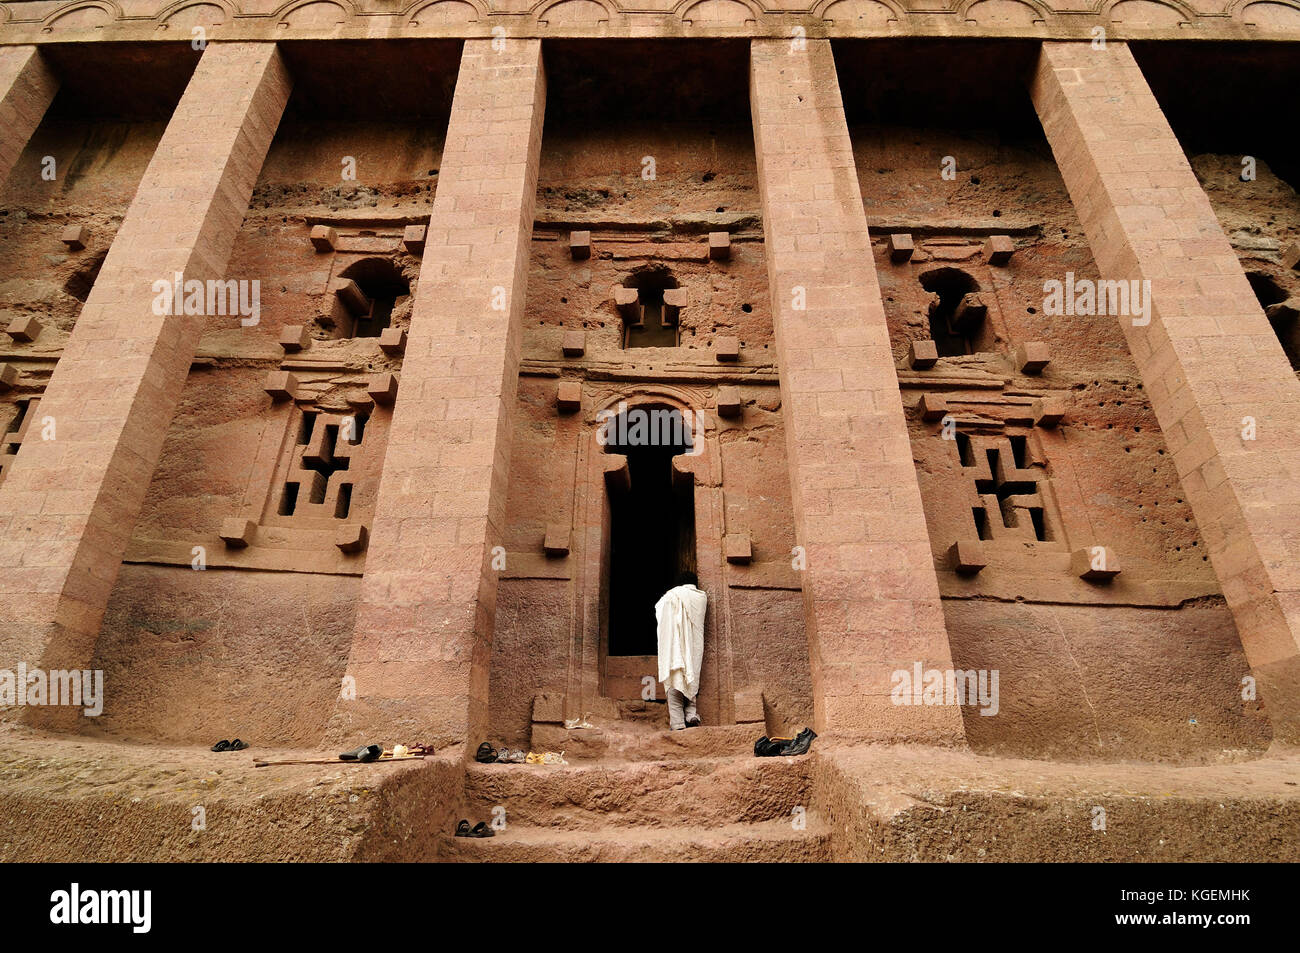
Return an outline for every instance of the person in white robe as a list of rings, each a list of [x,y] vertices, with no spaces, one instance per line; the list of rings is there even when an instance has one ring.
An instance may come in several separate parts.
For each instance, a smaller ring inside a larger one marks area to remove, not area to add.
[[[658,678],[665,688],[671,730],[698,726],[700,722],[696,707],[696,699],[699,689],[704,637],[704,623],[708,597],[698,586],[698,579],[692,571],[679,574],[676,586],[668,590],[655,606],[657,624]]]

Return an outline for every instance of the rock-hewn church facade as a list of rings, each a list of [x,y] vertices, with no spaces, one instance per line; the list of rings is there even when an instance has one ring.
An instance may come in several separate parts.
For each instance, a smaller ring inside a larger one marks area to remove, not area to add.
[[[374,788],[366,798],[314,799],[321,822],[291,853],[335,859],[827,859],[981,857],[1204,857],[1204,851],[1294,850],[1300,803],[1282,786],[1300,730],[1300,174],[1281,113],[1300,76],[1300,2],[1121,0],[1069,11],[1032,0],[823,0],[807,8],[728,0],[675,3],[316,0],[25,0],[0,4],[0,670],[102,672],[102,712],[5,700],[0,790],[30,813],[21,828],[0,804],[7,859],[65,856],[40,831],[85,815],[85,857],[187,859],[284,856],[266,815],[293,817],[315,777],[308,768],[263,773],[206,747],[236,734],[265,751],[336,751],[369,741],[435,744],[438,758],[330,780],[334,794]],[[669,734],[656,675],[654,601],[686,569],[709,595],[697,730]],[[1087,834],[1047,837],[996,806],[1027,770],[1048,772],[1036,794],[1068,830],[1080,761],[1098,778],[1094,800],[1175,786],[1165,771],[1200,771],[1172,803],[1136,810],[1105,845]],[[167,828],[186,786],[133,802],[120,829],[91,829],[97,805],[166,763],[187,780],[235,762],[250,787],[228,791],[230,841]],[[869,792],[888,775],[900,792],[986,780],[964,835],[930,802],[889,814]],[[557,840],[450,841],[447,819],[497,805]],[[1242,830],[1207,849],[1195,820],[1203,798],[1232,801]],[[565,753],[568,766],[474,765],[479,743]],[[817,730],[812,756],[754,761],[754,738]],[[86,772],[125,775],[106,788],[59,785]],[[611,815],[600,790],[632,802]],[[54,773],[27,770],[39,749]]]

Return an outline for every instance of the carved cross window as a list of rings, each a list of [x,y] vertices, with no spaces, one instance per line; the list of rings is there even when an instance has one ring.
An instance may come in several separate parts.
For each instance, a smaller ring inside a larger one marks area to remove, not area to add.
[[[1021,435],[983,435],[958,433],[956,442],[963,475],[969,482],[972,512],[978,536],[981,540],[1016,539],[1031,541],[1045,541],[1053,538],[1046,516],[1046,506],[1040,490],[1041,469],[1027,461],[1027,439]]]
[[[367,416],[360,412],[347,415],[308,410],[303,413],[297,441],[292,447],[277,514],[284,516],[331,517],[345,520],[349,514],[354,483],[349,472],[354,454],[360,453]]]

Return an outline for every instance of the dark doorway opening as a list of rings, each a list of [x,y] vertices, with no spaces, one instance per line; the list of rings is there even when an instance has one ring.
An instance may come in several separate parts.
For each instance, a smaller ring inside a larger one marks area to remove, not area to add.
[[[627,455],[630,489],[611,495],[610,604],[608,654],[612,656],[644,656],[657,654],[655,603],[674,584],[678,572],[695,569],[694,480],[677,476],[672,467],[672,457],[691,451],[692,439],[688,423],[681,413],[669,408],[632,408],[611,422],[607,452]]]

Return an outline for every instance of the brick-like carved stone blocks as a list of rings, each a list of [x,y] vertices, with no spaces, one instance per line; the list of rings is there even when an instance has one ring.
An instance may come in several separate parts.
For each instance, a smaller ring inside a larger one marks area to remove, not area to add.
[[[1300,296],[1291,296],[1285,300],[1268,306],[1264,310],[1268,319],[1275,324],[1282,322],[1290,322],[1300,319]]]
[[[908,365],[915,370],[927,370],[933,368],[938,359],[937,343],[929,338],[910,342],[908,353]]]
[[[569,239],[570,254],[573,260],[585,260],[590,258],[592,249],[591,240],[591,232],[587,230],[575,230],[570,232]]]
[[[572,413],[580,410],[582,398],[582,381],[570,380],[562,380],[557,384],[556,403],[557,409],[562,413]]]
[[[739,564],[749,564],[752,560],[752,548],[750,536],[746,533],[729,533],[724,535],[723,544],[724,556],[728,563]]]
[[[639,324],[642,320],[638,290],[634,288],[628,288],[617,284],[612,290],[613,301],[616,309],[624,321],[631,324]]]
[[[250,520],[237,517],[228,517],[223,520],[218,534],[228,548],[244,548],[250,544],[256,531],[257,524]]]
[[[1010,237],[1005,235],[992,235],[986,241],[984,248],[989,264],[996,266],[1004,266],[1010,261],[1015,251],[1015,247]]]
[[[334,228],[324,225],[315,225],[310,232],[310,241],[317,252],[331,252],[337,247],[339,240],[337,232]]]
[[[730,233],[722,231],[708,233],[708,254],[710,259],[716,261],[725,261],[731,258]]]
[[[974,575],[981,571],[987,564],[987,558],[982,543],[978,540],[960,540],[953,543],[948,552],[951,565],[955,572],[962,575]]]
[[[1051,429],[1059,425],[1065,416],[1065,406],[1062,399],[1055,397],[1047,397],[1034,400],[1030,407],[1035,426]]]
[[[263,389],[270,395],[273,401],[290,400],[294,398],[297,390],[298,382],[295,376],[291,373],[283,371],[272,371],[268,375]]]
[[[427,230],[427,225],[413,224],[404,227],[402,242],[403,248],[412,255],[422,255],[425,249]]]
[[[371,307],[371,302],[356,282],[351,279],[335,278],[330,282],[329,291],[336,296],[352,316],[361,316],[369,314]]]
[[[279,344],[285,353],[297,353],[307,347],[310,340],[307,327],[303,325],[286,325],[281,330],[279,337]]]
[[[568,556],[570,551],[571,527],[567,524],[548,524],[544,539],[543,548],[547,557],[555,558]]]
[[[368,382],[367,391],[372,400],[379,405],[391,405],[396,401],[399,383],[398,378],[390,373],[379,373],[371,376]]]
[[[368,527],[362,523],[350,523],[339,526],[336,530],[334,544],[342,552],[346,554],[354,554],[364,551],[368,544]]]
[[[1111,548],[1103,546],[1092,546],[1075,550],[1071,555],[1071,573],[1087,581],[1104,582],[1111,580],[1121,572],[1119,558]]]
[[[70,251],[78,251],[84,249],[89,239],[89,231],[85,226],[77,225],[69,225],[62,230],[61,241]]]
[[[663,320],[665,324],[678,324],[680,317],[680,311],[689,305],[689,295],[686,289],[680,288],[664,289],[663,298],[664,307]]]
[[[1023,374],[1040,374],[1050,362],[1051,358],[1049,345],[1044,342],[1025,342],[1018,346],[1015,352],[1014,361],[1015,365]]]
[[[720,416],[728,418],[735,418],[740,416],[742,411],[742,400],[738,388],[730,385],[719,388],[717,399],[717,412]]]
[[[43,326],[39,319],[31,315],[21,315],[12,321],[6,329],[8,336],[16,342],[27,343],[34,341],[41,333]]]
[[[608,492],[615,494],[626,493],[631,489],[630,469],[626,457],[622,455],[607,455],[602,462],[605,484]]]
[[[407,332],[399,328],[390,327],[382,330],[379,339],[379,347],[384,353],[395,356],[403,354],[407,344]]]
[[[740,359],[740,343],[737,337],[731,336],[721,336],[715,339],[715,356],[717,361],[726,362],[734,362]]]
[[[585,332],[580,329],[568,329],[563,332],[562,341],[562,350],[565,357],[571,358],[585,356]]]
[[[948,414],[949,410],[946,400],[942,395],[930,393],[921,394],[918,406],[922,420],[929,421],[935,421],[940,420]]]
[[[1283,252],[1281,256],[1281,261],[1284,268],[1288,270],[1300,270],[1300,243],[1292,243]]]
[[[890,260],[895,263],[901,263],[909,261],[914,253],[914,243],[911,235],[907,233],[889,234],[887,244]]]
[[[987,313],[987,306],[979,292],[971,292],[963,296],[953,313],[951,321],[952,328],[960,334],[969,334],[979,327],[986,317]]]

